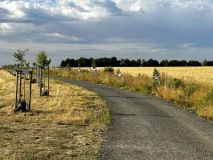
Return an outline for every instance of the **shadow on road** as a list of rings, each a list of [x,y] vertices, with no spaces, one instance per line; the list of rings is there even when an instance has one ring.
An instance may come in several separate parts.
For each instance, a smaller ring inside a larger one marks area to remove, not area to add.
[[[111,96],[113,95],[104,95],[101,97],[106,98],[106,97],[111,98],[119,98],[132,99],[150,99],[152,98],[144,97],[143,98],[139,97],[129,96],[115,95]]]
[[[148,116],[154,117],[158,117],[171,118],[175,116],[162,115],[149,115]]]
[[[136,114],[132,114],[120,113],[111,113],[111,115],[118,116],[136,116]]]

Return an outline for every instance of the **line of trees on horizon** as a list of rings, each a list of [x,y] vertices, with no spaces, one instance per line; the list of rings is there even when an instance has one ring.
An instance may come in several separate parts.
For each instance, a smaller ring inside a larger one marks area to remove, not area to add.
[[[108,58],[105,57],[101,58],[93,59],[95,58],[86,58],[82,57],[78,59],[73,59],[67,58],[66,60],[62,60],[61,65],[59,66],[64,67],[109,67],[107,66],[116,67],[155,67],[162,66],[160,67],[177,66],[213,66],[213,61],[209,61],[205,60],[202,62],[194,60],[188,60],[190,61],[182,60],[163,60],[159,62],[158,60],[151,59],[147,60],[141,59],[134,60],[126,59],[122,59],[118,60],[116,57]]]

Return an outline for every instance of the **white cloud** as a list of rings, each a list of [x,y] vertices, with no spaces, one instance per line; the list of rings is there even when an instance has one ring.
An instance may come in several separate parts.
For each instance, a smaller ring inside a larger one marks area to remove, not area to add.
[[[0,4],[0,8],[6,9],[11,12],[10,13],[9,18],[25,18],[23,17],[29,16],[26,12],[30,10],[40,10],[47,13],[48,14],[54,16],[64,16],[68,17],[73,18],[88,20],[97,20],[104,17],[109,16],[109,12],[108,12],[106,7],[105,7],[99,4],[101,3],[96,4],[95,2],[88,0],[63,0],[52,2],[54,1],[48,0],[41,1],[37,0],[32,0],[28,1],[22,0],[18,0],[20,1],[1,1]]]
[[[0,8],[8,10],[10,13],[11,14],[7,17],[13,19],[18,18],[22,18],[26,16],[25,12],[23,10],[30,7],[30,6],[29,2],[21,1],[1,1],[0,4]]]
[[[29,17],[28,13],[32,10],[38,11],[39,10],[45,13],[50,16],[64,16],[68,18],[74,18],[86,20],[99,20],[110,16],[114,14],[111,9],[112,7],[125,13],[132,12],[141,12],[150,13],[158,11],[164,9],[171,10],[175,12],[200,12],[213,13],[213,3],[209,0],[59,0],[61,1],[45,0],[42,1],[38,0],[22,0],[16,1],[4,0],[0,2],[0,8],[8,10],[11,14],[7,17],[12,19],[21,18],[25,18]]]
[[[68,36],[58,33],[44,33],[44,36],[48,37],[46,38],[51,38],[51,39],[59,41],[60,40],[65,40],[77,42],[81,41],[81,38],[73,36]]]
[[[148,13],[158,11],[162,9],[162,8],[165,9],[172,10],[176,12],[181,12],[185,11],[188,12],[195,11],[199,12],[200,11],[211,12],[212,14],[213,10],[213,2],[209,0],[113,0],[118,8],[119,8],[125,12],[137,12],[144,11],[145,13],[148,12]]]
[[[132,57],[143,56],[156,58],[165,57],[176,57],[181,56],[183,57],[187,55],[184,51],[199,59],[201,54],[205,57],[213,58],[212,52],[213,36],[213,1],[207,0],[0,0],[0,41],[6,42],[0,45],[0,53],[13,48],[28,48],[36,50],[35,46],[39,48],[48,48],[48,52],[59,53],[65,53],[62,55],[84,55],[91,54],[91,56],[100,54],[103,55],[112,55],[116,53],[121,57]],[[3,49],[1,45],[5,45]]]
[[[0,33],[10,32],[13,28],[12,27],[12,26],[7,23],[0,23]]]

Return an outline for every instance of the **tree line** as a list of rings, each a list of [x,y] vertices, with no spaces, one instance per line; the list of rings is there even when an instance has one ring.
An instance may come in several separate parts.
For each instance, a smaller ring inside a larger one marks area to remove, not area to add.
[[[121,59],[119,60],[115,57],[109,58],[103,57],[105,58],[96,58],[98,59],[90,58],[86,58],[82,57],[78,59],[71,59],[67,58],[66,60],[62,60],[61,65],[59,66],[64,67],[105,67],[109,66],[114,67],[142,67],[140,66],[147,67],[156,67],[160,66],[164,67],[171,66],[213,66],[213,61],[209,61],[205,60],[203,62],[192,60],[187,61],[185,60],[165,60],[159,61],[151,59],[147,60],[142,59],[144,60],[139,59],[135,60],[125,59]]]

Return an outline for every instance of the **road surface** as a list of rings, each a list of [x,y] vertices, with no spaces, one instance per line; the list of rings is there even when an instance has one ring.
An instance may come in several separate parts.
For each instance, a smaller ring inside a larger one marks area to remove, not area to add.
[[[107,136],[107,141],[104,145],[99,158],[101,160],[161,160],[213,160],[213,124],[204,119],[197,117],[196,115],[162,100],[158,98],[148,96],[144,96],[139,94],[126,91],[107,86],[94,84],[89,82],[70,80],[63,78],[58,79],[80,86],[97,93],[109,104],[110,108],[112,121]]]

